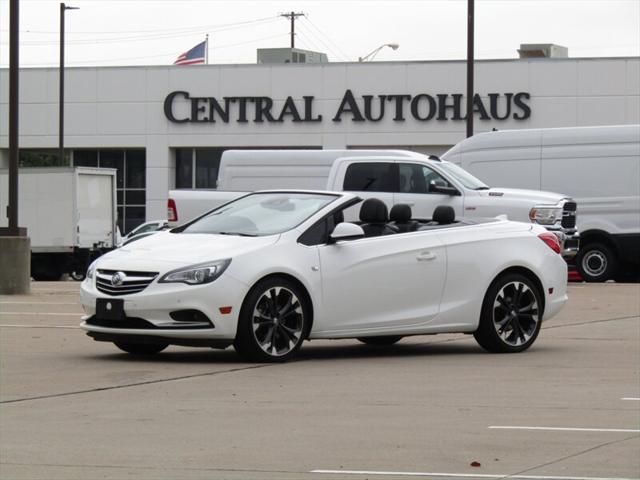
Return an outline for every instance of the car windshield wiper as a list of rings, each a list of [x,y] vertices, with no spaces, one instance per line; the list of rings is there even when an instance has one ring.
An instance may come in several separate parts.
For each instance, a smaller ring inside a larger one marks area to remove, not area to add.
[[[257,234],[253,234],[238,232],[229,232],[226,231],[222,232],[214,232],[221,235],[232,235],[248,237],[255,237],[259,236]]]
[[[491,188],[487,186],[482,186],[474,188],[474,190],[487,190]]]

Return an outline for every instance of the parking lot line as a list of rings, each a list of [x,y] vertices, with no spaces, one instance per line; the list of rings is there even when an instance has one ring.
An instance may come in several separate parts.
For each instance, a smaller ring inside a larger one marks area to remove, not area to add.
[[[622,400],[625,401],[640,401],[640,397],[624,397],[620,399]]]
[[[318,469],[316,470],[311,470],[310,473],[322,474],[355,475],[361,475],[400,476],[430,477],[459,478],[489,478],[487,479],[510,478],[532,480],[639,480],[631,478],[609,477],[564,476],[549,476],[509,474],[486,474],[464,473],[415,472],[382,471],[348,470],[330,470]]]
[[[76,316],[80,317],[84,315],[78,312],[66,313],[62,313],[40,312],[0,312],[0,315],[9,315],[24,316],[28,315],[57,316]]]
[[[0,324],[0,328],[52,328],[73,329],[77,329],[81,327],[72,325],[27,325],[5,324]]]
[[[521,430],[533,430],[556,431],[566,431],[589,432],[613,432],[636,433],[640,433],[640,429],[630,429],[608,428],[590,428],[568,427],[550,427],[528,426],[489,426],[488,429],[498,429]]]
[[[22,304],[39,305],[70,305],[77,306],[81,304],[78,302],[37,302],[17,301],[0,301],[0,305],[18,305]]]

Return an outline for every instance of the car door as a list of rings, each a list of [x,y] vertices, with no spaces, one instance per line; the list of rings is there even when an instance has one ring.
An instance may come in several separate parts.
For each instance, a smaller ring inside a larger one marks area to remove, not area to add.
[[[437,315],[446,274],[446,252],[443,245],[434,232],[425,231],[344,241],[319,246],[320,269],[322,277],[322,303],[314,330],[321,332],[343,332],[370,329],[407,327],[424,324]]]
[[[418,163],[398,162],[398,187],[394,197],[394,204],[402,203],[407,204],[412,208],[413,219],[431,219],[435,208],[440,205],[449,205],[453,207],[457,218],[463,217],[463,197],[459,195],[452,195],[435,192],[434,186],[439,185],[447,187],[454,187],[447,179],[438,172],[428,166]]]

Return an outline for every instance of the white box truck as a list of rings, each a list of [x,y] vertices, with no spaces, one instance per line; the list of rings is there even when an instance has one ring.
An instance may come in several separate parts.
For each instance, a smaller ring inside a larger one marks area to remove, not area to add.
[[[580,249],[575,259],[578,272],[586,281],[604,281],[611,278],[622,279],[638,278],[640,268],[640,125],[581,127],[497,131],[478,134],[457,144],[443,155],[443,159],[456,164],[490,184],[539,190],[560,191],[572,196],[578,204],[577,227],[580,234]]]
[[[19,226],[26,228],[31,241],[31,275],[36,280],[57,280],[66,272],[77,278],[82,278],[89,262],[103,252],[113,248],[116,243],[116,169],[79,168],[20,168],[19,173],[19,195],[18,204]],[[0,211],[5,213],[8,203],[8,170],[0,170]],[[8,220],[5,215],[0,215],[0,227],[7,226]]]

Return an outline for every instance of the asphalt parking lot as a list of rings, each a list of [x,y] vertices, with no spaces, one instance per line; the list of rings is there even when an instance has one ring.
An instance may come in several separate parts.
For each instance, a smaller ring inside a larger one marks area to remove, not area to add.
[[[31,296],[0,296],[0,479],[101,479],[105,478],[194,479],[303,479],[503,478],[539,479],[640,478],[640,284],[572,284],[569,303],[558,317],[545,324],[537,342],[527,353],[512,355],[485,354],[469,335],[447,335],[409,338],[392,347],[372,348],[353,341],[315,341],[304,345],[298,360],[285,364],[258,365],[241,362],[232,349],[221,351],[173,347],[154,357],[132,358],[109,344],[93,342],[79,328],[78,284],[73,282],[33,282]]]

